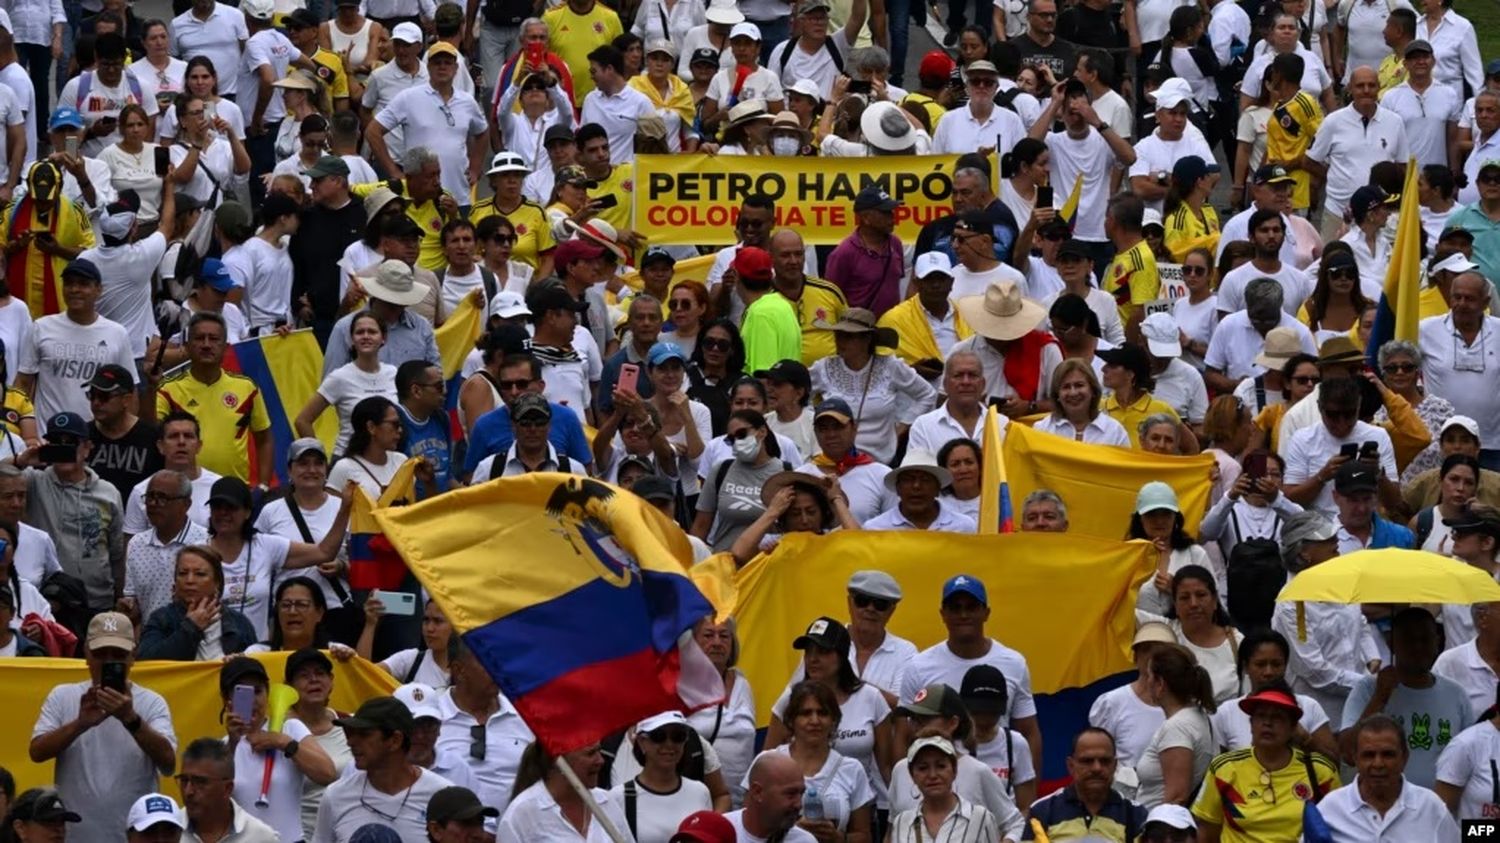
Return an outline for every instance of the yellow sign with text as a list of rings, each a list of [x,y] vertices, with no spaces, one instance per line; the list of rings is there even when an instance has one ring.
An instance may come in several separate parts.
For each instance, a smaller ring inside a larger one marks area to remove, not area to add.
[[[674,155],[645,155],[637,157],[633,212],[637,229],[647,235],[652,245],[728,245],[736,242],[735,223],[745,198],[762,193],[776,202],[776,226],[797,229],[807,245],[834,245],[849,236],[854,227],[853,201],[861,190],[875,185],[903,204],[895,210],[895,234],[906,243],[915,242],[922,225],[952,213],[952,177],[956,156],[892,156],[853,158]]]

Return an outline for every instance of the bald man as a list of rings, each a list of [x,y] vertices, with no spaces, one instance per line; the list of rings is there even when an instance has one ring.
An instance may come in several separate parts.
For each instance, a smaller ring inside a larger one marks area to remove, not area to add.
[[[819,320],[829,323],[836,322],[848,307],[844,294],[836,285],[810,275],[807,268],[809,251],[799,233],[792,229],[782,228],[773,233],[766,247],[773,260],[773,287],[791,303],[796,310],[801,331],[801,361],[809,367],[817,360],[835,353],[833,331],[817,328],[813,323]]]
[[[737,843],[756,843],[784,833],[783,843],[816,843],[817,838],[796,825],[801,816],[805,785],[800,766],[786,754],[770,751],[760,754],[752,764],[748,775],[749,785],[745,795],[743,808],[725,815],[736,830]]]
[[[1350,104],[1329,114],[1318,130],[1314,142],[1305,155],[1306,169],[1316,177],[1323,176],[1326,180],[1326,196],[1321,232],[1325,243],[1335,237],[1341,225],[1343,213],[1354,191],[1368,182],[1371,169],[1377,163],[1389,161],[1405,164],[1408,157],[1408,143],[1403,120],[1399,115],[1378,104],[1379,82],[1375,69],[1366,66],[1357,68],[1351,73],[1348,88],[1351,99]]]

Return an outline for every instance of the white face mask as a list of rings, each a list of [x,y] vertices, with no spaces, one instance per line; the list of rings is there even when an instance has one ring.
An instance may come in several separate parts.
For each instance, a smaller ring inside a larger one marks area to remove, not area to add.
[[[742,463],[752,463],[758,455],[760,450],[760,442],[752,433],[744,437],[733,441],[732,450],[735,458]]]
[[[771,148],[774,155],[786,157],[796,156],[800,152],[801,146],[800,142],[797,138],[784,136],[771,137]]]

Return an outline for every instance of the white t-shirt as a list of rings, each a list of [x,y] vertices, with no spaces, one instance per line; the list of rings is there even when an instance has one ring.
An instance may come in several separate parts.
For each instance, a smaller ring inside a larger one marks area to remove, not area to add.
[[[1192,750],[1193,758],[1191,782],[1200,782],[1218,751],[1213,742],[1210,717],[1195,705],[1181,709],[1165,721],[1152,738],[1135,767],[1140,782],[1135,801],[1144,807],[1155,807],[1164,801],[1164,782],[1160,760],[1160,752],[1170,749],[1185,748]]]
[[[128,104],[140,104],[149,117],[158,114],[157,102],[143,90],[144,102],[134,94],[130,80],[122,74],[118,84],[112,87],[105,85],[95,72],[86,71],[92,79],[84,99],[79,98],[82,74],[67,81],[57,100],[58,105],[70,105],[77,109],[89,128],[103,117],[118,117],[121,109]],[[116,131],[108,135],[82,141],[79,149],[87,157],[97,157],[102,150],[117,143],[121,138],[117,124]]]
[[[974,296],[983,296],[989,286],[1004,281],[1011,281],[1024,288],[1026,284],[1026,277],[1012,266],[1002,263],[989,270],[978,272],[971,271],[960,264],[953,267],[953,284],[950,298],[955,301],[962,298]]]
[[[261,793],[266,755],[252,750],[247,740],[239,740],[234,747],[235,782],[232,797],[246,812],[270,826],[284,842],[301,840],[303,836],[301,820],[301,800],[306,778],[291,759],[286,758],[279,752],[269,754],[274,759],[267,797],[268,805],[262,806],[256,805]],[[298,718],[288,718],[280,731],[294,740],[305,741],[311,737],[311,732]]]
[[[1004,723],[1037,716],[1037,710],[1032,694],[1029,670],[1025,657],[1018,652],[992,639],[989,652],[979,658],[969,659],[955,655],[945,640],[920,652],[909,664],[903,677],[899,697],[901,704],[910,703],[919,691],[929,685],[941,683],[957,689],[962,686],[964,676],[970,668],[983,664],[995,667],[1005,676],[1008,693],[1008,711]]]
[[[125,72],[135,78],[141,89],[144,97],[156,100],[159,108],[169,107],[176,94],[184,93],[187,61],[169,56],[166,69],[160,71],[145,59],[138,60],[124,68]]]
[[[233,149],[229,141],[223,137],[216,137],[199,152],[198,164],[190,181],[180,190],[203,203],[208,203],[214,193],[214,179],[218,182],[221,201],[231,186],[231,180],[235,177],[234,168]],[[186,147],[175,143],[168,148],[174,166],[180,166],[191,151]],[[205,174],[205,170],[211,172],[212,178]],[[350,183],[356,183],[351,176]]]
[[[49,534],[23,522],[18,522],[20,535],[13,559],[13,567],[18,577],[39,589],[48,575],[62,570],[58,557],[54,541]]]
[[[1152,738],[1166,720],[1162,710],[1141,700],[1129,684],[1100,695],[1091,706],[1088,718],[1089,725],[1104,729],[1114,736],[1120,766],[1134,767],[1143,755]]]
[[[1248,262],[1228,272],[1221,282],[1217,293],[1216,308],[1223,313],[1232,313],[1245,309],[1244,291],[1250,282],[1259,278],[1268,277],[1278,282],[1283,290],[1283,310],[1295,317],[1306,299],[1311,295],[1312,285],[1307,274],[1283,261],[1275,273],[1266,273]]]
[[[1136,160],[1128,170],[1129,177],[1144,176],[1163,171],[1170,173],[1176,161],[1187,156],[1197,156],[1206,161],[1216,160],[1200,132],[1189,123],[1179,140],[1171,141],[1163,139],[1157,130],[1135,143]],[[1146,207],[1161,212],[1163,200],[1148,201]]]
[[[1369,440],[1377,443],[1380,463],[1383,474],[1394,483],[1399,478],[1392,443],[1388,433],[1383,429],[1364,422],[1356,422],[1349,436],[1336,439],[1320,421],[1293,433],[1289,440],[1283,440],[1281,450],[1285,463],[1284,486],[1296,486],[1316,475],[1346,444],[1361,445]],[[1333,500],[1333,483],[1325,483],[1316,499],[1306,508],[1319,510],[1333,518],[1338,514]]]
[[[359,457],[350,457],[340,458],[329,472],[326,488],[340,495],[349,480],[354,480],[373,500],[378,499],[408,457],[398,452],[388,451],[384,465],[377,465]]]
[[[744,810],[740,809],[726,814],[725,818],[729,820],[736,833],[736,843],[767,843],[769,838],[755,836],[746,830],[744,826],[743,816]],[[810,833],[794,825],[780,838],[785,843],[817,843],[817,839]]]
[[[1492,820],[1500,814],[1500,801],[1496,800],[1495,759],[1500,758],[1500,732],[1491,721],[1481,721],[1462,731],[1442,752],[1437,761],[1436,780],[1461,789],[1457,814],[1458,819]]]
[[[339,427],[333,453],[343,454],[352,432],[351,415],[356,405],[364,399],[373,396],[383,396],[395,403],[398,399],[395,383],[396,367],[386,363],[381,363],[377,372],[366,372],[351,361],[332,371],[319,386],[317,391],[337,412]]]
[[[0,69],[0,84],[9,89],[15,96],[24,116],[27,145],[27,152],[23,163],[28,167],[35,161],[37,151],[34,139],[37,135],[35,90],[26,69],[17,60]],[[1472,107],[1467,111],[1472,115]]]
[[[991,768],[1010,793],[1014,793],[1014,787],[1036,780],[1037,776],[1029,745],[1024,736],[1012,729],[1000,729],[993,740],[978,745],[974,756]]]
[[[1139,0],[1135,3],[1136,23],[1140,40],[1143,44],[1162,40],[1168,33],[1170,16],[1176,8],[1193,4],[1184,0]]]
[[[840,705],[841,716],[833,747],[839,754],[859,762],[865,770],[868,781],[878,796],[884,797],[885,782],[879,771],[875,757],[875,731],[890,715],[891,709],[883,693],[875,686],[866,682]],[[791,683],[772,706],[772,712],[786,723],[785,709],[790,697]]]
[[[234,96],[237,92],[237,73],[243,44],[249,37],[248,29],[243,15],[238,8],[222,3],[215,3],[207,21],[199,20],[190,9],[172,19],[170,30],[172,35],[172,53],[179,58],[189,60],[200,55],[208,57],[212,62],[219,80],[218,91],[222,96]]]
[[[1055,203],[1065,201],[1078,175],[1083,174],[1073,236],[1078,239],[1090,242],[1105,242],[1104,222],[1107,202],[1110,191],[1110,173],[1119,166],[1119,160],[1105,138],[1090,127],[1084,137],[1075,139],[1066,132],[1053,132],[1046,135],[1045,142],[1050,152],[1050,182],[1053,187]]]
[[[25,111],[16,95],[6,86],[0,84],[0,121],[5,127],[16,126],[24,126],[26,119]],[[4,132],[0,130],[0,177],[8,177],[9,173],[8,162],[8,143]]]
[[[681,776],[677,789],[668,793],[658,793],[648,789],[637,780],[634,785],[636,826],[634,836],[636,843],[667,843],[675,835],[682,820],[694,812],[713,809],[712,800],[707,787],[701,782]],[[625,783],[620,783],[609,792],[623,807],[625,803]]]
[[[862,765],[853,759],[844,756],[831,749],[824,764],[815,775],[803,777],[806,787],[803,798],[803,809],[806,813],[809,799],[815,798],[821,803],[823,817],[832,821],[840,831],[847,829],[850,817],[855,810],[874,803],[875,798]],[[789,755],[789,744],[767,752]],[[748,789],[748,776],[742,785]]]
[[[65,312],[46,316],[36,321],[30,342],[22,347],[18,372],[36,375],[34,402],[38,422],[42,424],[59,412],[71,411],[86,419],[93,418],[85,388],[99,366],[109,364],[121,365],[131,372],[136,371],[130,336],[120,324],[101,316],[88,325],[76,324]]]
[[[305,542],[304,538],[287,506],[298,506],[290,496],[263,506],[254,526],[258,531],[282,537],[294,542]],[[340,498],[330,494],[319,509],[311,510],[302,509],[301,513],[310,533],[313,544],[321,541],[331,529],[341,504]],[[343,602],[327,579],[321,573],[308,571],[303,573],[319,586],[329,607],[338,607]],[[345,594],[349,592],[348,584],[344,581]]]
[[[816,52],[809,54],[795,41],[785,41],[773,48],[766,66],[781,74],[782,86],[790,86],[802,79],[810,80],[818,86],[821,98],[825,101],[831,100],[832,86],[840,72],[833,60],[830,48],[837,50],[844,62],[848,63],[851,47],[842,28],[834,29],[830,26],[829,43],[820,46]],[[783,62],[782,55],[788,49],[793,50],[792,55]]]
[[[1240,697],[1220,704],[1211,718],[1216,744],[1225,752],[1252,746],[1253,737],[1249,715],[1239,707]],[[1330,723],[1328,716],[1321,705],[1312,697],[1302,694],[1295,694],[1297,701],[1302,710],[1298,725],[1310,734]]]
[[[33,323],[28,305],[23,300],[7,295],[0,304],[0,342],[3,342],[7,359],[18,359],[30,339],[33,328]],[[12,386],[18,371],[18,366],[7,366],[5,386]]]
[[[775,73],[764,67],[757,66],[746,78],[737,97],[737,103],[758,98],[767,102],[784,100],[783,86]],[[731,67],[720,71],[712,78],[707,88],[706,97],[716,102],[721,110],[730,108],[730,99],[738,71],[738,67]]]
[[[273,245],[257,235],[227,251],[222,259],[236,283],[245,288],[244,297],[240,305],[251,328],[269,328],[279,320],[290,323],[293,265],[287,250]]]
[[[426,824],[426,808],[434,793],[452,784],[446,779],[424,768],[410,788],[394,794],[387,794],[370,785],[366,773],[350,767],[341,779],[326,788],[323,801],[319,807],[313,843],[346,843],[360,827],[373,823],[389,827],[399,834],[403,843],[428,843]]]
[[[427,649],[409,648],[397,652],[378,664],[401,683],[413,682],[425,684],[438,691],[450,686],[451,680],[449,672],[438,665],[431,651]],[[414,663],[418,663],[414,675],[411,669]]]
[[[285,566],[292,542],[283,537],[257,533],[244,545],[238,558],[223,564],[224,587],[223,606],[240,612],[248,618],[256,632],[257,640],[269,640],[269,621],[272,586],[276,576]]]
[[[247,127],[253,122],[260,93],[259,67],[270,65],[273,81],[285,78],[291,62],[300,52],[280,30],[264,29],[250,36],[244,46],[244,51],[236,68],[236,103],[239,107]],[[262,125],[277,123],[286,115],[284,101],[279,91],[274,88],[267,93],[267,100],[262,116]],[[221,79],[229,72],[221,68],[218,73]]]
[[[122,246],[101,246],[85,250],[78,257],[90,260],[99,268],[102,279],[102,290],[96,305],[101,316],[113,320],[125,328],[130,339],[132,357],[144,358],[149,338],[160,336],[151,299],[152,277],[166,250],[167,241],[160,231],[145,238]]]

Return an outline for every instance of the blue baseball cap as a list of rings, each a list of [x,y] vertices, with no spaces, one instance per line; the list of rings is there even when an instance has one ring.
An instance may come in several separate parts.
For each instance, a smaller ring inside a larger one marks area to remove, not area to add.
[[[967,594],[971,596],[983,605],[988,605],[986,588],[981,580],[966,574],[959,574],[947,580],[944,585],[942,593],[942,601],[945,603],[957,594]]]
[[[45,438],[51,441],[55,435],[69,435],[81,440],[89,439],[88,423],[78,414],[66,411],[55,414],[47,420],[47,431]]]
[[[82,258],[74,258],[64,268],[62,274],[65,280],[70,275],[84,278],[97,283],[102,282],[102,277],[98,268],[91,260]]]
[[[652,367],[657,367],[669,360],[675,359],[686,365],[688,357],[679,345],[669,342],[658,342],[651,347],[647,357],[648,364]]]
[[[216,258],[205,258],[198,273],[197,281],[210,287],[220,293],[228,293],[234,288],[235,282],[223,262]]]
[[[56,131],[62,128],[72,128],[83,129],[86,124],[84,118],[73,106],[61,105],[52,112],[48,124],[48,131]]]

